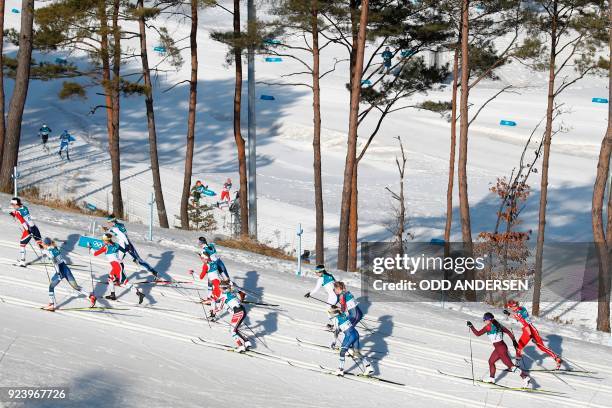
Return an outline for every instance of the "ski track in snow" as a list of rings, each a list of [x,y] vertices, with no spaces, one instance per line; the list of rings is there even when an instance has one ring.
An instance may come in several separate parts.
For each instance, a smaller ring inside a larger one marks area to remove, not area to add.
[[[223,248],[220,251],[234,279],[251,292],[262,294],[261,301],[278,304],[278,308],[250,306],[247,323],[260,339],[254,341],[257,350],[275,357],[238,356],[214,344],[194,343],[200,337],[224,344],[232,344],[225,318],[209,327],[196,300],[198,290],[202,293],[208,289],[200,282],[180,285],[181,289],[162,286],[142,286],[147,295],[143,306],[136,306],[136,295],[119,289],[116,306],[127,310],[45,312],[37,309],[46,302],[48,285],[45,265],[32,265],[25,269],[11,265],[17,253],[17,228],[9,217],[0,219],[0,322],[0,350],[4,350],[0,371],[4,386],[66,384],[72,387],[73,401],[65,406],[108,406],[108,401],[126,407],[141,406],[144,398],[149,406],[197,406],[221,403],[229,385],[234,403],[258,407],[270,406],[271,397],[277,407],[323,406],[335,403],[337,396],[357,407],[386,404],[451,407],[496,406],[509,408],[517,405],[545,407],[606,407],[612,392],[612,364],[609,348],[567,337],[562,343],[563,355],[597,374],[593,378],[533,373],[536,384],[544,389],[565,392],[564,396],[556,396],[494,389],[439,374],[437,369],[470,377],[468,339],[465,334],[465,321],[480,311],[464,313],[425,304],[365,304],[368,311],[364,322],[373,332],[360,329],[364,352],[372,358],[377,375],[407,384],[403,387],[358,378],[342,379],[312,371],[319,366],[336,367],[337,355],[330,350],[296,342],[296,338],[324,345],[331,341],[331,335],[322,329],[326,320],[324,307],[301,296],[315,283],[312,277],[295,277],[285,262]],[[200,265],[190,243],[195,233],[171,231],[162,240],[152,243],[141,241],[139,225],[129,225],[138,249],[166,277],[187,281],[185,271]],[[83,248],[73,248],[77,238],[75,231],[82,231],[90,221],[88,217],[31,206],[43,234],[61,239],[76,279],[86,290],[90,288],[89,257]],[[476,376],[485,375],[491,346],[485,339],[472,339]],[[58,303],[64,307],[87,306],[87,300],[74,293],[63,281],[56,289]],[[104,259],[91,257],[95,282],[103,281],[108,269]],[[131,281],[147,279],[147,274],[130,262],[126,262],[126,270]],[[501,385],[518,386],[518,377],[505,376],[498,371]],[[543,334],[555,329],[561,333],[564,328],[547,323],[539,326]],[[96,283],[96,294],[100,298],[107,285]],[[351,361],[346,366],[352,372],[359,372]],[[234,387],[234,376],[238,376],[240,389]],[[543,359],[540,364],[551,366],[551,359]],[[528,355],[540,356],[529,346]],[[104,299],[99,299],[100,306],[109,304]],[[28,259],[32,259],[32,250],[28,247]]]

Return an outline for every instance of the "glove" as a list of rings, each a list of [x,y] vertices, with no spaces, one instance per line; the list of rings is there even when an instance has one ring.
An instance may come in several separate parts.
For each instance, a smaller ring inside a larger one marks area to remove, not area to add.
[[[514,350],[518,349],[518,345],[519,346],[517,341],[516,340],[512,340],[513,347],[516,349]]]
[[[194,273],[194,270],[190,269],[189,271],[188,269],[188,274],[191,275],[195,274]]]
[[[467,321],[466,323],[468,327],[471,327],[469,328],[473,327],[473,325],[471,321]]]
[[[510,312],[509,311],[504,309],[503,311],[504,315],[509,316],[510,316]]]
[[[307,292],[304,296],[305,298],[309,298],[311,296],[310,292]]]
[[[333,351],[336,347],[336,343],[335,341],[330,344],[330,347]]]

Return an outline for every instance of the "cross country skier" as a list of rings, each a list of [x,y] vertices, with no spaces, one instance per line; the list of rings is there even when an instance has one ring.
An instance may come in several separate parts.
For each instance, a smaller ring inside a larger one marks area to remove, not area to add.
[[[17,197],[11,199],[10,204],[13,209],[9,214],[18,221],[23,231],[20,240],[20,253],[18,262],[18,266],[25,267],[26,265],[25,259],[26,251],[26,247],[33,237],[41,250],[43,248],[41,234],[38,228],[34,223],[27,207],[23,205],[21,199]]]
[[[104,244],[101,248],[94,252],[93,256],[98,256],[104,253],[111,266],[111,270],[108,277],[108,285],[111,289],[111,294],[104,297],[110,300],[117,300],[115,292],[115,286],[127,285],[126,287],[131,291],[134,287],[133,285],[128,283],[127,275],[125,274],[123,261],[119,254],[120,252],[124,252],[123,248],[113,241],[113,235],[110,233],[105,233],[102,238]],[[139,304],[142,304],[145,296],[137,287],[136,292],[139,300]]]
[[[513,318],[522,324],[522,333],[518,343],[516,357],[518,362],[522,358],[523,350],[526,345],[532,340],[540,350],[552,357],[556,363],[556,369],[559,369],[562,363],[562,359],[550,349],[544,345],[543,341],[538,331],[533,324],[528,312],[526,308],[520,306],[518,302],[514,300],[509,300],[505,306],[512,311],[504,310],[504,314]]]
[[[232,181],[229,177],[223,185],[223,187],[220,198],[220,202],[225,201],[228,203],[230,202],[230,191],[232,187]]]
[[[316,265],[315,272],[318,277],[315,287],[310,291],[305,294],[304,297],[309,298],[318,291],[321,287],[324,288],[328,295],[326,303],[331,306],[337,304],[338,300],[338,296],[334,290],[334,286],[335,278],[329,273],[325,269],[324,265]]]
[[[158,275],[157,271],[155,271],[151,265],[142,259],[129,239],[127,235],[127,230],[124,224],[118,221],[115,216],[112,214],[107,217],[107,225],[104,229],[114,235],[115,239],[120,246],[124,249],[123,254],[127,253],[131,255],[134,262],[145,268],[149,272],[157,279]]]
[[[252,345],[248,338],[240,332],[240,327],[244,321],[247,313],[245,308],[241,303],[244,299],[245,293],[241,291],[237,292],[237,293],[232,290],[232,286],[230,282],[225,280],[219,284],[223,292],[217,304],[213,310],[211,310],[211,319],[216,322],[217,314],[221,312],[225,309],[231,314],[230,327],[230,331],[237,346],[235,350],[239,352],[243,352],[249,349]]]
[[[481,336],[486,333],[494,348],[488,360],[489,366],[489,376],[481,381],[488,383],[495,383],[495,378],[496,368],[495,363],[500,359],[506,367],[508,372],[514,372],[517,367],[513,364],[508,351],[508,348],[503,338],[504,333],[508,335],[511,339],[514,347],[517,348],[518,344],[512,332],[500,324],[494,317],[493,313],[486,312],[483,317],[485,324],[482,329],[476,330],[471,322],[467,320],[467,325],[475,336]],[[531,378],[523,371],[520,368],[518,372],[523,382],[523,388],[529,387]]]
[[[231,282],[228,271],[221,258],[218,254],[214,243],[208,243],[204,236],[199,237],[199,242],[202,253],[207,254],[211,262],[215,262],[221,278],[223,280],[227,280]]]
[[[338,297],[338,302],[343,313],[347,313],[350,321],[353,326],[356,326],[362,318],[363,314],[351,292],[346,289],[346,285],[342,282],[334,282],[334,292]]]
[[[70,161],[69,154],[69,143],[75,140],[73,136],[69,134],[67,130],[64,130],[60,136],[60,146],[58,154],[59,154],[60,158],[63,158],[62,153],[65,149],[66,153],[66,159]]]
[[[44,148],[47,149],[47,143],[49,136],[52,131],[51,128],[49,128],[45,122],[39,130],[39,134],[41,138],[42,142]]]
[[[201,281],[207,276],[208,287],[212,286],[212,292],[209,291],[206,299],[202,299],[202,302],[206,304],[217,303],[221,296],[221,291],[220,286],[221,280],[217,262],[212,260],[209,248],[205,238],[200,237],[199,242],[201,246],[199,256],[203,263],[199,277]],[[194,272],[192,269],[187,272],[193,276]]]
[[[374,371],[368,359],[360,353],[359,333],[349,319],[348,315],[341,310],[338,306],[333,306],[327,311],[332,320],[334,329],[334,340],[331,345],[331,349],[335,349],[339,334],[342,332],[344,335],[340,348],[339,366],[335,374],[339,376],[344,376],[345,355],[352,349],[352,353],[348,353],[355,361],[358,366],[363,370],[364,375],[370,375]],[[360,365],[364,365],[363,369]]]
[[[74,290],[84,295],[90,302],[90,307],[94,307],[96,302],[96,298],[94,294],[85,292],[77,283],[75,279],[55,243],[52,239],[46,237],[43,241],[43,255],[49,259],[55,268],[55,273],[51,279],[49,290],[49,304],[42,309],[52,311],[56,310],[56,303],[54,289],[60,283],[62,279],[66,279],[66,280]]]

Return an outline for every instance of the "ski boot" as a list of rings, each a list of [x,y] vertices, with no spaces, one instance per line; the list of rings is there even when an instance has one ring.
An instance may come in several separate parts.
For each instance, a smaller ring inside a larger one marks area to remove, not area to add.
[[[18,260],[17,265],[17,266],[22,267],[26,268],[24,267],[26,267],[26,263],[25,260]]]
[[[528,375],[527,377],[523,378],[522,381],[522,388],[532,388],[531,379]]]
[[[46,306],[42,307],[43,310],[50,311],[52,312],[55,311],[55,305],[52,303],[50,303]]]
[[[561,365],[563,362],[563,361],[560,357],[556,357],[555,359],[556,365],[555,369],[558,370],[560,369]]]
[[[247,351],[246,350],[245,344],[241,343],[234,349],[234,350],[239,353],[243,353]]]
[[[482,381],[485,383],[490,383],[494,384],[495,383],[495,379],[493,377],[487,376],[485,377],[483,377]]]
[[[89,296],[90,306],[92,309],[95,306],[97,298],[96,297],[92,292]]]
[[[369,363],[365,365],[364,374],[366,376],[370,376],[374,371],[373,367]]]
[[[142,304],[145,297],[145,294],[141,291],[138,288],[136,292],[139,300],[138,304]]]
[[[339,369],[336,370],[333,374],[337,376],[342,377],[344,376],[344,370],[339,368]]]
[[[252,347],[252,344],[248,339],[244,344],[245,349],[248,350]]]
[[[107,299],[110,300],[117,300],[115,293],[116,292],[111,292],[111,294],[104,297]]]

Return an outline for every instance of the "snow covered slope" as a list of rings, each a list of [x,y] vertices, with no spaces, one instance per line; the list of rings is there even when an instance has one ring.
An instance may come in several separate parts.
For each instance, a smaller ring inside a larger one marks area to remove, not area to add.
[[[485,386],[441,374],[437,370],[471,378],[470,345],[473,349],[475,376],[485,376],[491,345],[485,338],[467,340],[466,319],[479,323],[483,309],[477,305],[441,309],[440,305],[360,302],[366,311],[365,328],[359,328],[365,353],[372,358],[376,376],[405,384],[401,386],[355,377],[339,378],[318,371],[320,365],[335,369],[338,356],[325,347],[333,340],[325,329],[325,306],[302,296],[315,284],[312,276],[296,277],[291,263],[224,248],[219,250],[234,280],[252,294],[247,299],[279,305],[275,307],[249,306],[247,324],[257,336],[255,350],[266,355],[247,356],[229,352],[219,345],[200,342],[198,337],[221,344],[231,344],[226,318],[209,326],[200,305],[194,302],[205,288],[200,282],[168,286],[142,286],[147,296],[142,306],[137,306],[134,293],[118,291],[121,300],[112,306],[120,309],[100,311],[61,311],[61,307],[84,307],[88,302],[74,293],[64,281],[55,289],[60,310],[54,313],[38,310],[47,300],[48,283],[45,266],[37,263],[24,269],[12,265],[17,255],[18,227],[9,216],[0,216],[0,386],[69,386],[72,400],[64,404],[30,403],[30,407],[209,407],[225,404],[252,407],[311,407],[344,405],[356,407],[391,406],[433,407],[478,407],[607,408],[612,394],[612,354],[609,347],[594,343],[607,340],[588,331],[536,320],[543,337],[556,352],[594,374],[577,375],[532,372],[536,387],[564,394],[529,393]],[[137,224],[127,225],[139,251],[164,277],[188,282],[187,269],[200,267],[194,244],[197,233],[155,230],[156,241],[144,242],[145,227]],[[37,206],[29,206],[43,234],[59,239],[78,282],[89,291],[90,283],[88,251],[75,245],[79,235],[87,231],[92,220],[82,215],[67,214]],[[101,297],[108,268],[104,259],[91,258],[96,295]],[[534,361],[526,361],[531,368],[551,367],[552,363],[531,345],[525,351]],[[151,277],[127,261],[127,272],[131,280],[143,280]],[[518,377],[499,372],[501,385],[518,386]],[[359,283],[352,274],[337,274],[355,287]],[[349,360],[346,366],[352,374],[360,371]],[[100,306],[111,306],[106,300],[100,299]],[[5,203],[9,196],[0,194],[0,200]],[[21,406],[0,402],[1,407]],[[28,260],[35,258],[28,247]],[[254,337],[248,328],[244,334]]]
[[[104,113],[100,109],[92,117],[90,107],[103,103],[93,87],[86,100],[59,101],[57,97],[60,81],[32,81],[24,118],[20,166],[23,186],[37,184],[44,191],[89,202],[106,209],[110,183]],[[386,226],[391,216],[391,200],[384,186],[396,186],[398,179],[392,160],[398,151],[395,137],[401,135],[408,150],[407,193],[410,230],[419,239],[427,240],[440,235],[444,224],[449,130],[447,121],[432,113],[409,109],[399,111],[386,120],[360,167],[360,240],[374,240],[388,237]],[[257,95],[266,94],[276,96],[274,101],[257,100],[259,236],[273,243],[295,248],[295,227],[300,221],[305,229],[304,248],[314,248],[314,224],[311,139],[312,134],[311,97],[305,88],[271,86],[257,84]],[[492,229],[495,215],[494,197],[487,190],[497,177],[508,175],[518,162],[524,141],[545,113],[546,76],[528,72],[515,63],[501,69],[499,82],[484,82],[470,92],[475,108],[510,82],[517,86],[516,93],[505,93],[488,106],[471,127],[468,162],[469,188],[474,233]],[[558,98],[568,111],[561,119],[569,131],[554,137],[551,159],[547,240],[586,241],[591,239],[589,208],[598,147],[606,126],[607,105],[591,103],[591,98],[607,95],[605,80],[590,76],[569,89]],[[228,176],[238,180],[232,131],[233,72],[225,63],[226,48],[209,37],[210,30],[230,28],[231,19],[220,7],[201,11],[199,34],[199,83],[194,180],[202,179],[217,191]],[[338,219],[346,141],[348,97],[346,64],[340,63],[336,71],[322,81],[323,175],[325,202],[326,244],[332,261],[337,243]],[[183,84],[164,92],[173,85],[188,78],[189,66],[185,65],[179,70],[160,73],[156,79],[155,97],[159,146],[166,205],[171,223],[179,209],[187,115],[187,85]],[[121,154],[124,198],[131,221],[146,221],[151,189],[144,104],[140,96],[122,99]],[[46,120],[56,135],[66,128],[77,136],[72,163],[61,164],[54,152],[48,157],[37,145],[37,129]],[[266,63],[263,56],[257,56],[257,80],[282,81],[281,75],[296,71],[298,64],[286,59],[281,63]],[[535,190],[523,214],[525,228],[534,228],[537,223],[539,174],[530,181]],[[444,87],[424,95],[416,95],[408,104],[422,100],[450,100],[450,89]],[[189,35],[186,22],[161,19],[176,39]],[[60,55],[79,65],[87,64],[84,57],[59,51],[51,54],[35,54],[37,60],[53,60]],[[328,69],[345,51],[329,46],[322,55],[322,68]],[[6,13],[6,28],[19,27],[19,14]],[[164,70],[170,69],[155,52],[151,52],[152,63]],[[501,119],[514,120],[518,125],[512,128],[498,126]],[[132,61],[123,67],[124,72],[138,71],[139,65]],[[148,44],[151,51],[157,40],[151,31]],[[19,5],[17,0],[7,0],[7,10]],[[217,215],[222,225],[227,214],[220,211]],[[9,97],[13,86],[10,80],[6,82]],[[15,47],[7,46],[7,53],[15,54]]]

